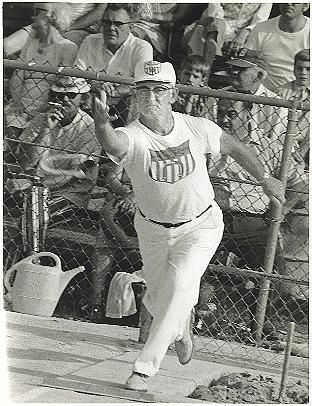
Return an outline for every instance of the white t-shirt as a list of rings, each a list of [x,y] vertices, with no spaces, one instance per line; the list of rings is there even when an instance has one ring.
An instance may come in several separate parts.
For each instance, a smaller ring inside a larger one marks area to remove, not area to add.
[[[80,69],[85,70],[100,71],[115,75],[119,74],[123,76],[130,77],[134,76],[134,68],[138,62],[144,62],[153,59],[153,50],[151,44],[144,40],[135,37],[130,33],[126,41],[114,54],[104,45],[103,34],[100,33],[87,36],[80,46],[76,62],[76,66]]]
[[[300,31],[292,33],[286,32],[279,29],[279,24],[280,16],[258,23],[250,33],[245,48],[263,52],[268,58],[268,74],[263,83],[265,87],[274,92],[278,91],[279,87],[287,82],[295,79],[293,71],[294,65],[294,57],[300,50],[310,48],[310,19],[306,17],[306,24]]]
[[[176,223],[190,220],[204,211],[214,200],[214,193],[206,167],[206,154],[210,153],[216,156],[220,151],[220,138],[223,130],[210,120],[173,112],[175,124],[173,130],[166,136],[157,135],[142,124],[137,119],[126,127],[117,128],[129,137],[129,146],[127,155],[122,163],[130,178],[139,208],[147,217],[160,222]]]

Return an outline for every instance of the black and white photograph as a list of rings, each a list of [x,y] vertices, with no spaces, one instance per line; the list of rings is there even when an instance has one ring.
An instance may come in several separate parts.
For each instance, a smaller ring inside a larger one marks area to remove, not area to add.
[[[309,404],[309,186],[310,86],[310,3],[256,3],[252,2],[166,3],[151,0],[132,3],[74,2],[2,2],[3,90],[3,210],[3,276],[1,376],[4,389],[0,396],[3,404],[32,403],[88,403]]]

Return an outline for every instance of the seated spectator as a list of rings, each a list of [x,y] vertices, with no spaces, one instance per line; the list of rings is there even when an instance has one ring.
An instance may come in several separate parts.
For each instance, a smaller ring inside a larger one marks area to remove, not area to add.
[[[294,70],[295,80],[287,83],[279,88],[278,93],[284,100],[292,100],[296,97],[301,102],[305,101],[310,102],[310,49],[305,49],[300,51],[295,55],[294,64]],[[297,133],[295,137],[295,150],[293,154],[294,158],[299,162],[301,162],[305,159],[307,163],[308,158],[309,144],[310,120],[310,112],[308,111],[304,112],[298,109]]]
[[[179,112],[189,114],[195,116],[207,118],[213,121],[216,117],[216,100],[211,97],[193,94],[179,93],[176,101],[173,106],[173,110]],[[186,57],[181,63],[180,69],[178,75],[178,82],[182,84],[197,87],[202,87],[206,86],[207,81],[210,68],[203,57],[194,55]]]
[[[283,150],[283,144],[278,138],[273,140],[269,137],[265,136],[259,127],[253,125],[253,117],[250,113],[250,108],[244,102],[238,101],[233,101],[221,99],[218,105],[218,109],[217,122],[224,130],[248,145],[263,163],[266,169],[267,174],[273,176],[278,176],[278,172],[280,168]],[[223,196],[227,195],[227,201],[224,199],[220,204],[226,208],[233,211],[254,214],[264,214],[268,209],[269,201],[264,194],[261,186],[256,184],[257,182],[229,157],[220,156],[216,159],[211,159],[209,172],[211,177],[220,177],[226,179],[225,183],[221,186],[220,190]],[[306,198],[304,194],[307,190],[308,181],[307,176],[304,171],[304,165],[298,164],[292,159],[288,174],[288,186],[290,189],[287,195],[288,201],[293,201],[293,196],[300,194],[303,200]],[[284,216],[292,208],[286,203],[284,210]]]
[[[77,58],[76,65],[79,69],[85,70],[100,71],[112,75],[120,75],[131,78],[134,74],[134,69],[138,62],[150,60],[153,58],[153,50],[151,44],[144,40],[134,37],[130,31],[131,19],[131,9],[125,4],[108,4],[102,19],[102,32],[97,34],[92,34],[85,38],[80,47]],[[95,82],[94,80],[93,87],[103,87],[109,97],[108,104],[116,106],[111,109],[110,114],[116,114],[123,117],[115,122],[116,126],[123,125],[127,119],[129,107],[129,97],[130,87],[111,83]]]
[[[85,37],[90,34],[98,32],[98,28],[97,26],[108,4],[88,3],[57,3],[34,3],[34,8],[49,8],[54,14],[56,22],[55,27],[59,30],[63,37],[69,40],[79,46]],[[10,57],[20,52],[26,43],[32,29],[32,25],[30,24],[18,30],[9,36],[3,39],[4,57]]]
[[[249,93],[258,96],[275,98],[279,97],[276,94],[266,88],[263,83],[267,75],[267,66],[264,60],[260,58],[245,57],[231,59],[226,64],[229,70],[232,85],[224,89],[226,90],[244,93]],[[243,121],[245,126],[249,123],[254,128],[258,128],[263,134],[263,135],[272,139],[279,139],[283,142],[286,131],[287,123],[287,109],[279,107],[261,104],[252,103],[250,106],[250,113],[251,121]]]
[[[309,3],[281,3],[280,6],[281,15],[258,24],[255,27],[251,32],[245,46],[248,50],[249,54],[259,53],[267,60],[268,66],[268,74],[263,83],[270,91],[277,92],[282,85],[294,79],[293,65],[294,57],[300,50],[310,48],[310,19],[303,14],[309,7]]]
[[[183,24],[187,16],[191,11],[194,6],[191,4],[167,3],[165,4],[159,3],[138,4],[137,19],[132,24],[132,33],[136,36],[145,40],[151,43],[154,49],[154,60],[167,60],[168,56],[169,39],[172,35],[177,26]]]
[[[19,59],[23,62],[44,65],[51,67],[70,66],[74,63],[78,49],[75,44],[63,38],[55,27],[55,16],[48,3],[35,3],[33,22],[29,33],[29,37],[26,42],[21,51]],[[38,110],[47,107],[50,85],[56,79],[54,75],[44,73],[21,70],[16,70],[13,75],[10,81],[10,90],[11,98],[9,106],[5,109],[7,125],[20,128],[24,128],[30,115],[35,115]]]
[[[189,54],[202,55],[211,65],[216,55],[221,56],[223,47],[229,52],[232,48],[241,48],[245,43],[251,30],[258,22],[267,20],[270,14],[272,3],[261,4],[257,3],[210,3],[204,11],[200,19],[185,29],[183,41],[184,46]]]
[[[39,176],[44,186],[49,187],[51,199],[49,203],[50,217],[56,216],[60,212],[71,211],[78,208],[86,208],[90,197],[90,192],[94,186],[97,179],[99,157],[101,152],[101,148],[95,136],[95,131],[93,119],[79,107],[83,95],[90,91],[90,86],[83,78],[59,77],[56,82],[51,88],[53,101],[49,110],[34,117],[20,137],[21,149],[20,164],[24,172]],[[30,182],[26,179],[10,179],[7,183],[7,190],[17,196],[19,192],[30,187]]]

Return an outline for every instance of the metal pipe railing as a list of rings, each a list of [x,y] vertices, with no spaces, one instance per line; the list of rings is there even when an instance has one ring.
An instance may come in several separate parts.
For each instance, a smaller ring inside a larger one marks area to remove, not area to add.
[[[272,220],[269,227],[268,239],[267,241],[263,269],[266,274],[270,274],[273,272],[276,250],[278,242],[280,226],[283,219],[283,206],[281,205],[274,205],[272,211]],[[289,111],[288,116],[288,122],[284,145],[279,176],[285,191],[287,180],[288,170],[291,158],[293,143],[295,132],[295,128],[297,121],[297,111],[298,101],[296,98],[292,103],[292,107]],[[270,289],[271,280],[267,278],[263,278],[260,283],[258,302],[255,318],[255,330],[253,333],[255,340],[261,340],[264,325],[267,306]]]
[[[14,60],[3,59],[4,68],[15,69],[19,69],[31,71],[48,73],[57,75],[81,77],[86,79],[123,84],[129,85],[133,85],[133,78],[127,78],[117,75],[111,75],[101,72],[84,71],[76,68],[63,67],[55,68],[44,65],[33,64],[29,64]],[[284,107],[290,109],[292,108],[292,102],[283,100],[278,98],[269,98],[261,96],[257,96],[250,94],[239,93],[222,90],[211,89],[204,87],[197,87],[178,84],[176,85],[180,92],[184,93],[201,95],[227,99],[245,101],[258,104],[270,105],[280,107]],[[310,111],[310,106],[308,102],[298,103],[297,110]]]

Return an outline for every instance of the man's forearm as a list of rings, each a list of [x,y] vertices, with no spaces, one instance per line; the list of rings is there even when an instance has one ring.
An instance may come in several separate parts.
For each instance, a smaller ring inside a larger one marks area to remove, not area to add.
[[[240,166],[251,174],[261,185],[265,194],[266,194],[275,205],[280,205],[285,203],[285,196],[284,198],[285,189],[281,181],[271,176],[266,176],[265,167],[265,163],[262,164],[256,156],[242,143],[238,141],[233,137],[223,131],[220,142],[220,153],[230,155]]]
[[[102,90],[98,98],[96,95],[94,98],[94,105],[95,113],[94,117],[95,129],[95,133],[98,140],[104,151],[120,160],[124,157],[127,152],[129,143],[128,138],[123,132],[117,132],[112,126],[110,122],[110,117],[108,113],[107,98],[106,93]]]
[[[98,140],[104,150],[109,153],[113,154],[117,136],[116,132],[108,120],[107,122],[102,122],[96,119],[95,120],[95,133]]]
[[[88,13],[88,14],[81,17],[74,21],[70,28],[72,30],[85,28],[100,21],[103,15],[106,8],[107,8],[107,4],[99,4],[96,8]]]
[[[251,151],[248,147],[246,147],[243,143],[237,142],[234,146],[232,151],[229,154],[240,166],[251,174],[255,178],[261,183],[263,182],[266,172],[263,164],[259,160]]]

